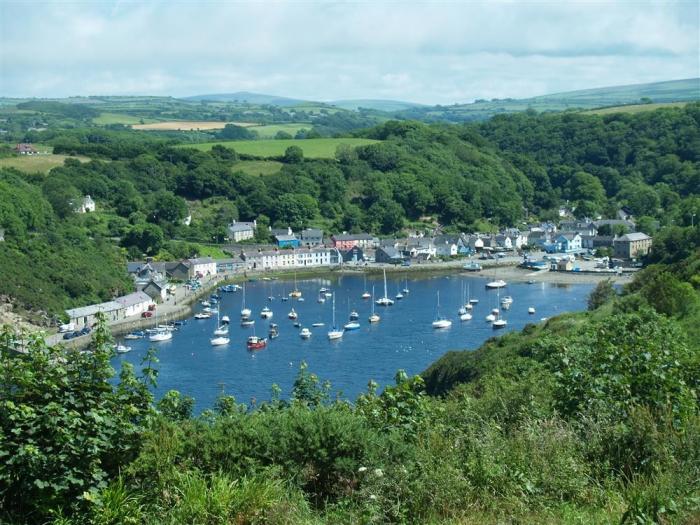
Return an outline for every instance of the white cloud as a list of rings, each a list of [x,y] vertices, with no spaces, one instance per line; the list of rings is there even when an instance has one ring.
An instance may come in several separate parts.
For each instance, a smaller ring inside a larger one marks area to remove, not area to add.
[[[450,103],[478,98],[519,97],[590,87],[700,76],[698,2],[664,2],[628,1],[416,3],[224,2],[26,2],[0,0],[0,96],[60,96],[80,94],[164,94],[177,95],[245,90],[316,99],[353,98],[394,98],[429,103]]]

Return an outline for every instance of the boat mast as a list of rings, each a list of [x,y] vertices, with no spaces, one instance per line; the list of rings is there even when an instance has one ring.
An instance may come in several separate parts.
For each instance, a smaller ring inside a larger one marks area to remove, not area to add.
[[[387,298],[388,298],[387,284],[386,275],[386,270],[384,267],[383,271],[384,283],[384,297]]]

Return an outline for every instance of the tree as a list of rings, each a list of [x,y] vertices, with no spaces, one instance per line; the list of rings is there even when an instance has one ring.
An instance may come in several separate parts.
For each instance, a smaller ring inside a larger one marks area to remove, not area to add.
[[[173,224],[179,224],[187,216],[188,210],[185,200],[166,190],[162,190],[151,195],[150,200],[151,204],[148,213],[149,220],[155,223],[167,222]]]
[[[588,310],[595,310],[609,301],[617,295],[612,283],[612,279],[606,279],[598,283],[596,287],[591,293],[588,298]]]
[[[303,151],[299,146],[291,146],[286,149],[283,158],[283,162],[291,164],[296,164],[300,163],[304,160],[304,156]]]
[[[226,124],[223,130],[217,133],[218,138],[222,139],[231,140],[251,140],[257,138],[257,133],[253,131],[249,130],[244,127],[238,126],[234,124]]]
[[[293,139],[293,136],[289,133],[285,131],[281,130],[275,134],[274,139],[279,140],[289,140]]]
[[[163,246],[165,238],[162,229],[157,225],[149,223],[139,223],[130,228],[122,240],[122,246],[127,247],[135,246],[143,253],[150,256],[156,255]]]
[[[78,205],[82,196],[66,177],[47,177],[42,186],[43,193],[53,208],[57,216],[64,218],[72,214]]]
[[[296,193],[289,193],[281,196],[274,205],[274,222],[287,225],[295,229],[300,229],[305,228],[309,221],[316,217],[319,213],[317,201],[308,195]]]

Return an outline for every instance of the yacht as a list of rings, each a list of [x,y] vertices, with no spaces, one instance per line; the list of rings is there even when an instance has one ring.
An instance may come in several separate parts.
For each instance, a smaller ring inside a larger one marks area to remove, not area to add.
[[[278,325],[274,323],[271,323],[270,325],[268,334],[271,340],[272,339],[277,338],[279,335]]]
[[[486,288],[491,289],[499,289],[507,286],[506,282],[500,279],[489,282],[485,284]]]
[[[120,354],[129,352],[133,349],[129,346],[126,346],[122,344],[116,344],[114,347],[115,351]]]
[[[230,319],[229,316],[225,315],[221,317],[221,324],[228,324],[230,323]]]
[[[311,337],[312,333],[308,328],[304,327],[304,329],[303,327],[299,333],[299,334],[302,339],[308,339]]]
[[[172,339],[173,335],[171,331],[167,330],[158,330],[149,335],[149,341],[154,342],[162,342],[167,341]]]
[[[372,310],[371,314],[368,319],[369,323],[376,323],[380,321],[380,316],[375,313],[374,304],[374,300],[372,300]],[[375,299],[374,298],[374,287],[373,285],[372,292],[372,299]]]
[[[208,319],[212,317],[212,316],[211,312],[200,312],[194,315],[194,317],[195,319],[199,320]]]
[[[345,324],[344,327],[345,330],[355,330],[360,328],[360,323],[356,321],[352,321],[350,322]]]
[[[349,320],[351,321],[355,321],[359,320],[359,315],[357,311],[356,310],[352,310],[349,316]]]
[[[438,290],[437,297],[436,318],[432,323],[432,327],[436,329],[441,329],[448,328],[452,325],[452,321],[440,315],[439,291]]]
[[[135,340],[140,339],[145,337],[145,333],[142,331],[135,331],[137,332],[132,332],[124,336],[124,339],[129,340]]]
[[[532,314],[531,315],[535,314],[535,307],[532,307],[532,306],[528,308],[528,314]]]
[[[387,287],[386,274],[386,269],[383,270],[384,284],[384,296],[380,298],[375,301],[376,304],[382,306],[390,306],[394,304],[394,301],[388,297]]]
[[[507,325],[507,321],[506,320],[501,318],[502,319],[497,319],[493,321],[492,326],[494,329],[503,328]]]
[[[335,294],[333,297],[333,309],[332,307],[333,315],[333,322],[331,330],[327,334],[329,340],[334,340],[342,338],[344,332],[336,327],[335,310]]]
[[[255,319],[245,318],[242,317],[240,323],[241,327],[245,327],[252,326],[255,324]]]
[[[266,319],[273,317],[273,313],[270,308],[266,306],[262,309],[260,314],[261,318]]]
[[[221,336],[210,339],[210,344],[213,346],[221,346],[229,344],[230,340],[228,337],[222,336]]]
[[[298,315],[294,309],[293,307],[288,314],[288,318],[292,320],[296,320],[298,317]]]
[[[245,285],[242,288],[242,308],[240,313],[242,318],[246,319],[250,316],[252,312],[251,309],[246,307],[245,302],[245,292],[246,290]]]

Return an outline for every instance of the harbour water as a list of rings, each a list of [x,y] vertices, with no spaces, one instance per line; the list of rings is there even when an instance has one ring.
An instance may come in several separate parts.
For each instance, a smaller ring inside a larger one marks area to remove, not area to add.
[[[514,302],[504,314],[508,327],[496,331],[484,318],[498,305],[497,291],[484,288],[487,279],[472,275],[410,276],[393,274],[388,280],[388,295],[393,299],[399,290],[409,288],[405,298],[388,307],[374,306],[382,321],[371,326],[368,322],[373,301],[360,298],[365,289],[382,297],[384,286],[381,275],[365,278],[361,275],[341,276],[331,279],[306,279],[297,283],[305,301],[280,300],[295,287],[291,281],[260,281],[246,283],[246,306],[252,310],[255,326],[244,328],[239,325],[242,293],[221,293],[220,311],[231,318],[229,345],[214,347],[209,344],[216,325],[216,315],[206,321],[189,318],[186,325],[179,327],[170,341],[155,343],[144,340],[124,341],[133,351],[115,357],[115,369],[124,361],[132,362],[139,371],[141,361],[150,345],[158,348],[159,373],[156,397],[173,388],[195,398],[197,412],[211,407],[220,391],[233,396],[240,402],[269,399],[273,382],[281,387],[283,397],[288,397],[301,362],[306,360],[310,371],[331,382],[333,393],[341,392],[342,397],[353,400],[364,391],[370,378],[382,386],[392,383],[397,369],[405,369],[409,375],[420,373],[448,350],[477,349],[488,337],[523,328],[527,324],[566,312],[585,309],[587,296],[593,288],[591,284],[560,285],[549,283],[511,283],[500,291],[500,296],[510,295]],[[346,332],[341,340],[329,341],[326,334],[332,323],[332,300],[317,302],[321,287],[329,288],[336,297],[336,319],[339,326],[347,323],[351,310],[359,312],[361,328]],[[279,325],[279,337],[270,341],[265,349],[255,352],[247,351],[245,342],[249,335],[267,336],[270,321]],[[472,298],[480,300],[472,311],[473,320],[460,322],[457,311],[464,302],[463,290],[468,286]],[[440,313],[454,322],[450,328],[437,330],[430,324],[436,318],[437,290],[440,294]],[[311,338],[303,340],[287,315],[292,307],[297,311],[301,325],[313,331]],[[260,318],[260,312],[265,305],[272,309],[274,316],[268,320]],[[312,327],[312,323],[325,323],[324,327]],[[535,314],[528,314],[528,307],[535,307]]]

